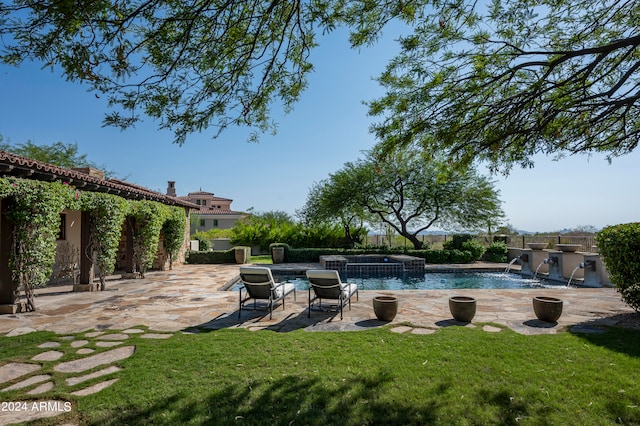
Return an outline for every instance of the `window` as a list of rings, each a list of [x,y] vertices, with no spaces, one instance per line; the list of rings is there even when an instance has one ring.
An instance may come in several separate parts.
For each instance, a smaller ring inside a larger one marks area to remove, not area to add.
[[[198,199],[197,198],[196,203],[197,205],[201,205],[201,201]]]
[[[216,219],[213,220],[213,225],[214,227],[218,227],[218,220]]]
[[[200,226],[203,227],[205,226],[205,221],[206,220],[202,219],[200,221]]]
[[[59,233],[57,239],[60,240],[66,240],[66,214],[60,213],[60,224]]]
[[[207,205],[206,200],[202,200],[202,205],[205,206]]]

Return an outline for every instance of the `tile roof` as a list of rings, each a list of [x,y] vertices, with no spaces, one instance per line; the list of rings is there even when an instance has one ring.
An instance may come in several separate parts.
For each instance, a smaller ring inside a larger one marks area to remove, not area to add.
[[[178,198],[186,200],[188,200],[198,195],[210,195],[213,197],[208,197],[207,200],[218,201],[228,201],[232,202],[234,200],[232,199],[225,198],[213,196],[213,194],[211,193],[199,192],[197,193],[189,193],[189,195],[185,196],[179,196]]]
[[[222,209],[214,208],[203,206],[197,206],[201,208],[192,210],[192,214],[199,215],[243,215],[243,212],[234,211],[227,209]]]
[[[169,205],[179,205],[183,207],[196,208],[200,207],[186,200],[156,192],[140,186],[116,179],[106,179],[88,174],[84,172],[65,168],[9,153],[5,151],[0,151],[0,176],[12,176],[35,180],[48,181],[64,181],[83,191],[110,193],[132,200],[148,200],[157,201]]]

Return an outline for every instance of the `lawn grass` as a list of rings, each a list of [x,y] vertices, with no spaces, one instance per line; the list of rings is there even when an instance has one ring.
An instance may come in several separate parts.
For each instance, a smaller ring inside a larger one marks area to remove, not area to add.
[[[286,333],[269,331],[225,330],[188,334],[177,333],[169,340],[148,340],[132,336],[126,344],[136,344],[136,354],[116,364],[124,369],[116,374],[121,379],[110,387],[92,396],[73,397],[63,385],[39,398],[57,398],[73,402],[74,410],[53,419],[42,420],[40,424],[58,424],[65,421],[96,425],[177,424],[352,425],[374,424],[457,425],[575,425],[640,424],[640,331],[613,328],[605,333],[580,335],[565,332],[554,335],[523,336],[508,329],[493,334],[476,328],[451,326],[428,335],[393,333],[386,328],[355,332],[309,332],[302,330]],[[0,338],[0,364],[33,356],[37,344],[51,339],[53,334],[40,332],[22,336]],[[25,400],[25,395],[14,392],[1,395],[4,400]]]
[[[271,255],[252,255],[250,261],[250,263],[255,264],[271,264],[273,263]]]

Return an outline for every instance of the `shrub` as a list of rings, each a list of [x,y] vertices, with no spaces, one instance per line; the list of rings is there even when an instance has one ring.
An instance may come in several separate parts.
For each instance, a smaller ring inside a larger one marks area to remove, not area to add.
[[[494,262],[503,263],[507,261],[508,249],[507,244],[501,241],[497,241],[492,243],[489,248],[485,251],[484,256],[485,260],[490,262]]]
[[[477,260],[481,259],[485,251],[484,246],[478,241],[474,239],[465,241],[461,245],[461,251],[468,251],[472,253],[473,260]]]
[[[463,243],[464,243],[473,239],[473,236],[469,234],[454,234],[451,240],[448,240],[443,243],[443,248],[447,250],[455,250],[453,249],[462,250],[463,248]]]
[[[453,251],[453,250],[462,251],[466,251],[471,253],[472,259],[470,262],[481,259],[485,251],[484,246],[479,241],[475,240],[473,236],[469,234],[457,234],[452,236],[452,239],[444,242],[442,247],[446,250]],[[450,261],[454,263],[467,263],[465,262],[453,262],[451,259],[452,255],[458,258],[462,257],[457,253],[454,255],[450,254]]]
[[[596,238],[597,246],[609,273],[611,281],[621,294],[622,300],[635,310],[640,312],[640,262],[637,257],[640,250],[640,223],[630,223],[606,227],[597,234]]]
[[[192,239],[199,241],[199,251],[208,251],[210,247],[210,243],[206,236],[198,233],[197,233],[192,236]]]
[[[235,263],[235,248],[223,251],[191,251],[187,252],[185,260],[186,264],[231,264]]]
[[[459,264],[466,263],[470,263],[474,262],[475,258],[473,253],[469,251],[465,250],[459,250],[453,249],[455,250],[450,250],[450,254],[449,261],[451,263]]]

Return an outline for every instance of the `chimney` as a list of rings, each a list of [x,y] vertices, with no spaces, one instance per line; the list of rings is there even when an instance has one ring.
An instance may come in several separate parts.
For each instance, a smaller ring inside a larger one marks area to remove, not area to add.
[[[104,180],[105,179],[105,175],[103,171],[101,170],[89,167],[85,167],[81,168],[72,168],[72,170],[94,177]]]
[[[176,181],[168,181],[168,186],[166,195],[169,196],[176,197],[175,182]]]

